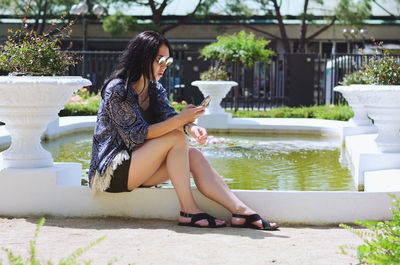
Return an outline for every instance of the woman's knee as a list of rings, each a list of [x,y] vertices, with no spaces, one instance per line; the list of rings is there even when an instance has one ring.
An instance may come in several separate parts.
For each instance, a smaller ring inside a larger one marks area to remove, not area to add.
[[[201,151],[196,148],[189,148],[189,160],[191,168],[195,169],[197,165],[205,165],[203,164],[208,162],[204,156]]]
[[[181,131],[178,130],[174,130],[164,135],[165,138],[173,144],[175,145],[178,144],[182,144],[186,146],[188,146],[188,140],[186,135]]]

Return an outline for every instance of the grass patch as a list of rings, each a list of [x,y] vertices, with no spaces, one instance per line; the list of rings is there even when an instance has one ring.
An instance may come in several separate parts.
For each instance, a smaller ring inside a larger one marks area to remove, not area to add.
[[[232,117],[237,118],[312,118],[333,120],[337,120],[346,121],[353,117],[354,114],[350,106],[346,105],[325,105],[321,106],[301,107],[281,107],[272,109],[267,111],[245,110],[238,110],[236,113],[232,110],[226,110],[226,112],[232,113]]]
[[[64,109],[61,110],[59,114],[60,117],[65,116],[80,116],[97,115],[97,113],[100,103],[100,99],[93,97],[82,103],[69,103],[64,106]]]
[[[280,107],[265,111],[251,110],[240,110],[236,112],[232,110],[226,110],[226,112],[230,112],[234,118],[311,118],[346,121],[353,117],[353,112],[350,106],[346,105],[321,105],[323,106],[300,107]],[[77,116],[96,115],[100,104],[100,96],[91,96],[81,102],[71,102],[65,105],[64,109],[60,111],[59,116]],[[185,104],[172,102],[172,105],[178,113],[187,105]]]

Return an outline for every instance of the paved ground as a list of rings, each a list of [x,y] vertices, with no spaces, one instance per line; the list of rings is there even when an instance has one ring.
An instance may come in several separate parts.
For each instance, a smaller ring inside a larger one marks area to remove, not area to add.
[[[51,260],[57,264],[60,259],[67,256],[78,248],[83,247],[103,236],[107,237],[83,255],[81,260],[92,260],[94,264],[106,264],[112,260],[116,264],[276,264],[312,265],[357,264],[357,259],[339,254],[339,246],[347,244],[355,246],[361,243],[360,239],[349,231],[336,227],[283,227],[278,231],[271,232],[246,229],[235,229],[230,227],[219,229],[190,228],[177,226],[176,222],[157,220],[143,220],[123,218],[47,218],[45,224],[40,230],[37,242],[37,254],[42,262]],[[8,248],[17,254],[28,257],[29,242],[33,237],[39,218],[8,218],[2,217],[0,221],[0,246]],[[3,262],[7,259],[2,251],[0,258]]]

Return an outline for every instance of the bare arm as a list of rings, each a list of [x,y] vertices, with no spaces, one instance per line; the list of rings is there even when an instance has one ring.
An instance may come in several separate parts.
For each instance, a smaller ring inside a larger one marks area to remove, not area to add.
[[[192,105],[189,105],[182,110],[179,114],[172,117],[164,121],[150,125],[148,129],[148,133],[147,134],[146,139],[151,139],[159,137],[176,129],[183,131],[183,126],[188,123],[192,122],[201,116],[204,112],[205,107],[201,106],[200,107],[196,107]]]

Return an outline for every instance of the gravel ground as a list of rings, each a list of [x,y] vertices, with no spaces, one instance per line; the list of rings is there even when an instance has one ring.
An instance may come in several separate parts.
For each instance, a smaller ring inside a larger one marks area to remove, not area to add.
[[[300,227],[281,227],[279,231],[260,231],[248,229],[238,229],[228,227],[219,229],[179,227],[172,221],[123,218],[57,218],[49,217],[41,228],[37,241],[37,256],[45,265],[49,259],[57,264],[60,259],[66,257],[78,248],[84,247],[99,238],[105,236],[106,238],[86,252],[79,260],[83,261],[92,260],[92,264],[106,264],[111,261],[115,264],[278,264],[311,265],[358,264],[357,259],[339,254],[339,246],[344,245],[356,246],[362,243],[361,239],[347,230],[337,227],[304,226]],[[29,256],[29,242],[33,237],[39,218],[15,218],[1,217],[0,222],[0,246],[4,247],[25,258]],[[6,261],[5,251],[0,252],[0,263]]]

